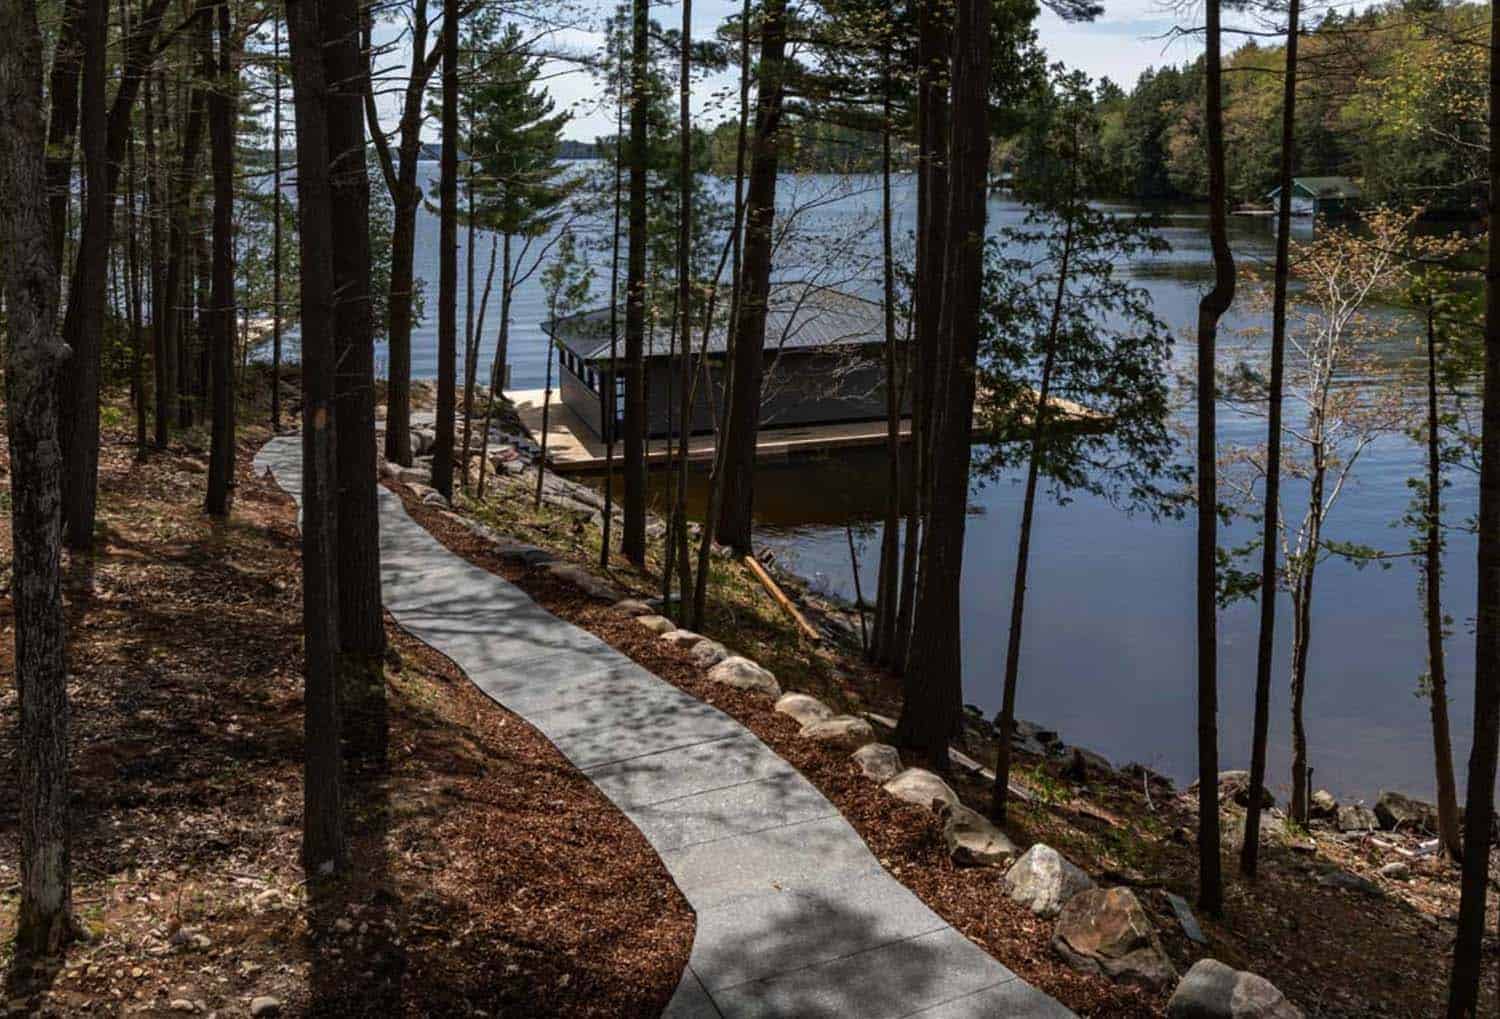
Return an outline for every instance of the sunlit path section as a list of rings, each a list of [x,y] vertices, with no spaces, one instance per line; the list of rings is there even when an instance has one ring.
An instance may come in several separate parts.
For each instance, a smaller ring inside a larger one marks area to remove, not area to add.
[[[1023,981],[951,927],[881,868],[857,833],[805,778],[735,720],[646,671],[596,637],[546,612],[517,587],[456,557],[409,517],[397,496],[381,488],[379,495],[384,602],[402,627],[459,665],[485,694],[534,725],[604,792],[651,842],[698,917],[690,964],[665,1015],[678,1019],[778,1016],[793,1017],[1068,1017],[1073,1013]],[[268,443],[254,461],[300,502],[301,440],[285,436]]]

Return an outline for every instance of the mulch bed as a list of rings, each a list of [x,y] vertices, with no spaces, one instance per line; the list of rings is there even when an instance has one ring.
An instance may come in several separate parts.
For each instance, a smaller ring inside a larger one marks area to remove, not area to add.
[[[1075,795],[1057,763],[1022,755],[1022,766],[1049,787],[1043,803],[1012,811],[1010,833],[1021,846],[1044,840],[1108,883],[1132,885],[1157,924],[1165,947],[1181,972],[1206,954],[1267,976],[1312,1016],[1431,1016],[1443,1011],[1457,897],[1449,874],[1441,912],[1423,912],[1395,893],[1378,897],[1318,886],[1316,878],[1330,869],[1360,870],[1358,862],[1336,848],[1315,866],[1286,847],[1268,847],[1262,854],[1263,879],[1253,885],[1239,879],[1225,851],[1227,919],[1199,918],[1212,943],[1210,952],[1188,941],[1173,918],[1163,892],[1170,889],[1193,901],[1196,851],[1183,833],[1196,807],[1183,798],[1158,790],[1149,805],[1140,784],[1119,776],[1091,781],[1085,799]],[[1051,950],[1052,925],[1007,898],[996,870],[956,867],[945,852],[939,821],[930,811],[895,800],[863,776],[846,754],[800,740],[796,722],[774,711],[769,699],[708,682],[686,654],[548,572],[503,557],[446,511],[413,500],[403,486],[391,485],[411,514],[452,551],[521,587],[550,612],[591,631],[654,673],[734,716],[811,780],[859,831],[883,865],[953,926],[1031,983],[1086,1017],[1163,1016],[1168,995],[1075,973]],[[857,707],[859,686],[869,686],[866,702],[891,711],[891,684],[872,680],[864,663],[839,661],[833,672],[838,691],[822,676],[812,692]],[[985,810],[990,790],[958,773],[951,780],[970,805]],[[1419,880],[1447,866],[1433,859],[1419,868]],[[1489,1009],[1496,981],[1487,974],[1483,992]],[[627,588],[639,582],[621,570],[614,579]],[[733,634],[719,634],[733,647]]]
[[[101,536],[95,556],[68,562],[74,801],[74,892],[79,918],[93,935],[58,963],[24,970],[2,953],[6,982],[0,1015],[245,1015],[254,996],[277,997],[283,1015],[448,1015],[659,1016],[687,961],[695,925],[691,911],[641,834],[536,731],[480,694],[453,665],[388,622],[389,750],[384,764],[352,761],[347,796],[352,865],[348,876],[308,889],[300,867],[302,725],[299,543],[291,500],[247,467],[264,434],[246,435],[232,517],[215,523],[200,512],[206,470],[199,452],[180,446],[138,461],[124,434],[109,433],[101,464]],[[0,621],[0,773],[15,781],[17,746],[11,615]],[[0,953],[8,952],[17,891],[16,799],[5,796],[0,806]],[[8,519],[0,527],[0,548],[9,548]]]

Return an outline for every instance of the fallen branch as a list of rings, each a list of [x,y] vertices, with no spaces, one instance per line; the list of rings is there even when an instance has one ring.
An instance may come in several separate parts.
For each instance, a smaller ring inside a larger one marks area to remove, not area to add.
[[[772,597],[793,619],[804,633],[815,643],[820,642],[822,636],[808,621],[759,562],[752,555],[745,555],[744,560],[745,564],[761,583]]]

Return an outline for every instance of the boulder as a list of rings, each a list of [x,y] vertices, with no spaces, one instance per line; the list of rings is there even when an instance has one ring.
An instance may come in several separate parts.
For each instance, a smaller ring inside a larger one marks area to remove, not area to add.
[[[1381,791],[1374,808],[1374,814],[1384,830],[1420,830],[1435,831],[1437,826],[1436,807],[1429,803],[1415,799],[1393,791]]]
[[[959,866],[1006,867],[1017,857],[1018,849],[1006,834],[977,812],[963,805],[949,806],[944,804],[940,812],[944,822],[943,833],[950,857]]]
[[[1142,986],[1152,990],[1164,990],[1176,977],[1175,969],[1163,951],[1151,920],[1132,891],[1126,888],[1099,889],[1093,888],[1077,893],[1063,906],[1057,920],[1052,943],[1054,949],[1070,967],[1080,972],[1105,976],[1115,981]]]
[[[799,693],[787,693],[775,703],[775,710],[792,718],[801,725],[805,726],[834,717],[834,711],[822,702],[808,695]]]
[[[675,623],[663,616],[652,614],[635,616],[635,621],[641,626],[656,634],[667,634],[676,628]]]
[[[883,785],[885,791],[898,798],[920,806],[932,808],[934,800],[952,807],[961,804],[958,795],[941,777],[927,770],[919,768],[907,768]]]
[[[1136,784],[1148,783],[1152,786],[1163,790],[1170,791],[1174,788],[1174,783],[1170,778],[1151,768],[1138,762],[1129,762],[1120,769],[1121,773],[1134,780]]]
[[[1340,870],[1333,870],[1325,873],[1317,879],[1317,884],[1321,887],[1338,890],[1346,890],[1378,897],[1382,893],[1378,885],[1361,876]]]
[[[1027,850],[1006,873],[1004,881],[1006,891],[1010,898],[1044,917],[1056,916],[1073,896],[1096,886],[1088,874],[1073,864],[1051,847],[1038,842]]]
[[[1011,746],[1015,750],[1039,756],[1049,756],[1060,751],[1063,745],[1057,733],[1036,723],[1021,719],[1014,719],[1012,723],[1011,738]],[[997,715],[994,721],[994,726],[997,730],[1003,722],[1003,716]]]
[[[412,452],[414,456],[424,456],[431,452],[435,443],[435,433],[432,429],[420,428],[411,429],[410,435],[412,446]]]
[[[1311,798],[1309,808],[1312,817],[1326,819],[1335,817],[1339,809],[1339,802],[1329,791],[1320,789],[1314,792]]]
[[[451,504],[449,499],[436,490],[428,490],[422,497],[422,502],[427,505],[448,508]]]
[[[1336,815],[1336,826],[1340,832],[1365,831],[1376,829],[1379,823],[1375,814],[1368,808],[1361,804],[1346,804],[1337,808]]]
[[[1077,783],[1086,783],[1092,779],[1113,773],[1114,769],[1110,761],[1102,755],[1084,748],[1074,746],[1063,748],[1070,760],[1064,770],[1064,776]]]
[[[802,738],[836,747],[852,750],[872,742],[874,738],[873,729],[866,720],[854,716],[840,715],[812,723],[804,727],[800,734]]]
[[[640,616],[656,614],[656,609],[646,601],[632,598],[626,598],[616,603],[615,608],[624,615],[633,616]]]
[[[1218,784],[1221,802],[1230,800],[1237,805],[1248,809],[1250,801],[1250,775],[1248,771],[1240,770],[1228,770],[1219,772]],[[1275,797],[1267,790],[1262,787],[1262,801],[1260,806],[1263,810],[1271,808],[1275,803]],[[1191,796],[1196,794],[1199,784],[1196,780],[1188,786],[1187,791]]]
[[[1197,961],[1179,983],[1167,1005],[1168,1019],[1302,1019],[1302,1012],[1290,1003],[1276,987],[1262,977],[1247,971],[1238,971],[1214,959],[1207,958]]]
[[[1382,877],[1394,881],[1408,881],[1412,875],[1411,867],[1406,863],[1398,860],[1386,864],[1379,868],[1378,874]]]
[[[721,643],[705,638],[692,646],[689,655],[697,666],[706,669],[718,664],[731,656],[729,650]]]
[[[585,568],[574,563],[554,562],[543,566],[547,572],[559,580],[572,585],[591,597],[612,603],[620,601],[620,594],[614,587]]]
[[[270,1019],[281,1014],[282,1002],[273,996],[266,995],[253,998],[250,1005],[250,1015],[256,1019]]]
[[[855,751],[852,757],[866,777],[878,783],[886,783],[898,775],[904,767],[897,749],[891,745],[879,743],[869,743]]]
[[[764,693],[774,697],[780,697],[781,691],[774,674],[748,659],[738,656],[730,656],[708,670],[707,677],[712,681],[739,688]]]
[[[677,629],[662,634],[660,639],[664,642],[682,649],[689,649],[706,639],[703,636],[692,631],[684,629]]]

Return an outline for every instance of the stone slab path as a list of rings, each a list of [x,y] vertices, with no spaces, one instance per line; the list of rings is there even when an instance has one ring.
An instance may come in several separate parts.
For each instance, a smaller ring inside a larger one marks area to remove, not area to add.
[[[383,591],[386,605],[402,627],[458,664],[486,694],[539,729],[631,819],[650,841],[698,917],[691,959],[665,1015],[674,1019],[763,1016],[956,1019],[967,1017],[1066,1017],[1074,1014],[1023,981],[951,927],[880,866],[858,834],[807,780],[734,719],[663,681],[589,633],[546,612],[517,587],[453,555],[409,516],[397,496],[379,489]],[[300,502],[300,439],[282,436],[264,447],[254,462]]]

